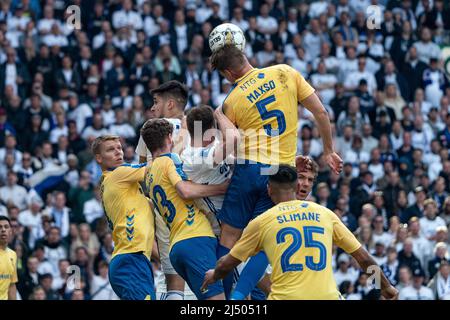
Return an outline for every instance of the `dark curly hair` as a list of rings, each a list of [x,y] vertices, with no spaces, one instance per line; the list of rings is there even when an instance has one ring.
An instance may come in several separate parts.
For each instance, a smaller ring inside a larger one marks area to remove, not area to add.
[[[165,119],[150,119],[142,127],[140,132],[143,139],[147,147],[153,155],[155,151],[164,147],[165,141],[164,141],[166,137],[173,133],[173,125]]]

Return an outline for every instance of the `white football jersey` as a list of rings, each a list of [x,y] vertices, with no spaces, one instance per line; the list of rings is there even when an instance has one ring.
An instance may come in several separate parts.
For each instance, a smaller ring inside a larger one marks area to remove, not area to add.
[[[207,147],[193,147],[189,145],[184,149],[180,156],[183,162],[183,170],[191,181],[201,184],[220,184],[231,178],[231,168],[226,161],[214,166],[214,154],[215,148],[219,146],[219,141],[216,140]],[[222,207],[224,196],[215,196],[194,200],[198,207],[206,213],[210,213],[214,215],[206,214],[212,225],[215,233],[219,227],[215,216]]]
[[[151,161],[152,157],[151,153],[146,146],[144,141],[142,137],[142,135],[140,135],[137,147],[136,148],[135,153],[140,157],[146,157],[147,161]],[[181,128],[181,120],[176,118],[163,118],[168,121],[172,124],[174,128],[172,136],[172,139],[175,141],[177,138]]]

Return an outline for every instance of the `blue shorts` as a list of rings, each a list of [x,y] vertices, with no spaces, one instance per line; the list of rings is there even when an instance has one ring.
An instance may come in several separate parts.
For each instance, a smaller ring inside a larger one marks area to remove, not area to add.
[[[119,254],[112,259],[109,266],[109,278],[113,291],[123,300],[155,300],[156,298],[153,274],[151,262],[148,259],[144,254],[139,252],[140,253],[131,253]]]
[[[236,164],[233,173],[230,184],[227,190],[222,207],[217,217],[222,222],[239,229],[244,229],[252,219],[274,206],[274,205],[267,192],[267,187],[269,175],[261,175],[261,170],[270,167],[270,165],[258,163],[246,163],[244,164]]]
[[[207,237],[196,237],[177,242],[172,248],[170,254],[170,260],[175,270],[187,283],[194,294],[196,295],[197,299],[202,300],[215,296],[224,292],[223,286],[221,281],[218,281],[208,286],[208,290],[203,294],[200,290],[203,283],[206,271],[215,268],[217,260],[216,252],[217,242],[217,238]]]

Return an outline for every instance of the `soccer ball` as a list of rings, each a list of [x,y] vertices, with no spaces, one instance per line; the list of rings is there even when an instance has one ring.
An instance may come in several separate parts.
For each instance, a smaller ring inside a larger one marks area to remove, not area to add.
[[[237,26],[233,24],[229,23],[223,23],[213,29],[209,36],[209,45],[212,52],[216,51],[225,45],[232,44],[236,46],[239,50],[244,51],[246,42],[245,36],[242,30]]]

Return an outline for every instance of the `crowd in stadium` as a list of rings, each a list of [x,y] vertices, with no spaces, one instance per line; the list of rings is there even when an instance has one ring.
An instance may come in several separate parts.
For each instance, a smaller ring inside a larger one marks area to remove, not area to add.
[[[102,134],[115,134],[123,137],[125,162],[138,163],[135,151],[141,126],[152,114],[153,99],[150,91],[168,80],[179,80],[188,86],[190,93],[186,110],[202,104],[218,107],[232,86],[211,67],[208,35],[215,26],[227,21],[237,25],[245,32],[247,42],[245,53],[254,67],[264,67],[276,64],[289,64],[301,73],[316,90],[328,112],[333,126],[334,145],[344,161],[344,168],[340,176],[331,172],[322,157],[322,142],[311,114],[299,106],[298,153],[313,158],[319,164],[319,173],[310,199],[333,210],[374,256],[389,279],[400,290],[400,299],[450,299],[449,257],[450,197],[450,86],[440,46],[450,43],[450,8],[444,0],[265,0],[148,0],[74,1],[56,0],[5,0],[0,5],[0,214],[10,217],[14,233],[10,246],[18,255],[18,292],[22,300],[85,299],[117,299],[108,282],[108,265],[113,249],[112,236],[105,219],[98,186],[101,171],[90,150],[91,141]],[[337,286],[347,299],[372,299],[367,275],[359,272],[354,260],[344,253],[335,252],[333,262]],[[81,30],[75,29],[65,22],[69,14],[65,10],[71,3],[81,7]],[[81,273],[81,290],[73,290],[67,268],[77,265]],[[368,27],[366,10],[371,4],[380,10],[373,27]]]

